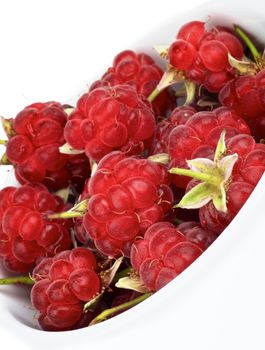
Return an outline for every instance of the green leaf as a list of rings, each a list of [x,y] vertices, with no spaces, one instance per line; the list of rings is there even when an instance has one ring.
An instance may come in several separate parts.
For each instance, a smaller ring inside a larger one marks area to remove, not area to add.
[[[193,188],[186,194],[184,196],[179,203],[175,206],[173,207],[178,207],[188,209],[197,209],[202,207],[211,201],[213,193],[216,189],[214,186],[207,183],[201,183],[199,184]]]
[[[148,290],[141,282],[139,276],[135,274],[131,274],[130,276],[121,278],[119,280],[115,285],[117,288],[120,288],[132,290],[142,293],[144,293],[148,292]]]

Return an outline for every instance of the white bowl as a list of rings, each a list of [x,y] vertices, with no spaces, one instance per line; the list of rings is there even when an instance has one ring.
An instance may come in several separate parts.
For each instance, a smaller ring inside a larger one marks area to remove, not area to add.
[[[0,292],[0,333],[18,339],[21,349],[73,349],[80,350],[85,348],[98,349],[134,350],[138,348],[157,349],[165,348],[170,349],[180,348],[182,350],[265,349],[264,331],[265,296],[264,269],[265,256],[264,251],[265,240],[263,219],[265,194],[265,175],[261,180],[245,205],[230,225],[202,256],[179,276],[160,291],[140,305],[110,320],[89,328],[74,331],[54,333],[39,331],[33,312],[28,299],[29,289],[17,286],[1,287]],[[132,48],[148,48],[154,44],[170,43],[180,25],[187,21],[196,19],[207,20],[208,18],[215,23],[238,23],[262,39],[265,19],[265,8],[262,1],[254,0],[244,5],[239,0],[211,1],[180,16],[176,8],[170,20],[160,24],[154,31],[136,41]],[[15,182],[12,170],[0,168],[0,188]]]

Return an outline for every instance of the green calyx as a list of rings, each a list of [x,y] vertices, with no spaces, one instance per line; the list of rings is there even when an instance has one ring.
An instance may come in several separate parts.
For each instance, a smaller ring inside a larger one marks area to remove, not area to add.
[[[196,209],[201,207],[212,201],[215,207],[218,211],[227,212],[226,199],[226,189],[229,184],[234,165],[238,159],[238,154],[226,155],[225,136],[225,131],[223,131],[221,135],[215,152],[215,156],[213,161],[205,158],[199,158],[186,161],[190,169],[174,168],[170,169],[170,173],[184,176],[188,176],[201,182],[190,190],[175,207],[190,209]]]

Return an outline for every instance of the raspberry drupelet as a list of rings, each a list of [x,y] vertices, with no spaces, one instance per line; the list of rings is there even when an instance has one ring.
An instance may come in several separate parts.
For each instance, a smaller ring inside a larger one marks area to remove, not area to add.
[[[158,222],[148,228],[143,238],[136,240],[132,246],[130,259],[133,269],[139,274],[140,280],[147,289],[151,291],[157,291],[163,287],[188,267],[194,260],[200,256],[203,251],[200,245],[195,242],[190,240],[177,228],[172,224],[168,222]]]
[[[140,154],[145,150],[150,142],[155,130],[155,118],[150,105],[148,101],[141,98],[133,87],[126,85],[118,85],[114,87],[106,87],[98,88],[82,96],[77,103],[77,108],[72,114],[65,127],[64,134],[66,140],[74,149],[85,150],[86,155],[91,159],[97,162],[104,156],[114,150],[120,150],[129,154]]]
[[[92,238],[97,249],[103,254],[110,257],[122,255],[129,256],[131,245],[137,236],[142,236],[146,229],[152,224],[163,219],[164,214],[171,208],[173,200],[173,194],[167,183],[168,174],[163,165],[155,163],[147,159],[140,159],[132,157],[126,157],[122,152],[116,151],[106,156],[99,162],[97,170],[90,180],[88,188],[89,199],[87,211],[83,219],[83,225],[89,237]]]
[[[48,102],[44,103],[34,103],[24,108],[15,118],[7,121],[11,124],[11,132],[7,143],[6,154],[8,161],[14,165],[16,178],[22,185],[32,181],[44,183],[49,189],[56,190],[68,186],[73,183],[81,182],[81,186],[89,175],[89,163],[86,155],[68,155],[60,153],[59,147],[65,143],[63,134],[65,125],[67,121],[67,115],[62,105],[57,102]]]
[[[70,248],[71,244],[71,239],[67,224],[60,220],[51,222],[46,218],[46,214],[63,211],[64,205],[60,198],[49,193],[43,184],[27,184],[19,188],[11,187],[6,187],[0,191],[0,258],[7,269],[16,272],[28,272],[41,257],[46,256],[52,256],[61,251]]]
[[[95,255],[86,248],[81,247],[70,250],[66,250],[50,258],[45,258],[34,268],[32,278],[36,281],[31,291],[31,298],[32,304],[40,313],[38,318],[40,326],[45,330],[59,331],[66,330],[75,329],[78,323],[84,315],[84,304],[94,298],[100,291],[101,284],[99,276],[97,274],[97,263]]]

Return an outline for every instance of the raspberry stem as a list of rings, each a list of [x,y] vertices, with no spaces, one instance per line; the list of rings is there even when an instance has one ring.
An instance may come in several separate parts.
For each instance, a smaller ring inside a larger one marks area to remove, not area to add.
[[[112,282],[112,283],[116,284],[116,281],[117,283],[119,279],[125,277],[129,275],[133,270],[131,267],[128,267],[124,269],[117,273],[116,274]]]
[[[1,278],[0,279],[0,285],[5,285],[18,284],[22,284],[33,285],[35,283],[33,279],[28,276],[13,276],[15,277]]]
[[[105,320],[115,313],[120,311],[124,311],[140,303],[151,296],[153,294],[151,293],[147,293],[140,296],[135,299],[117,306],[109,309],[104,310],[104,311],[97,316],[90,322],[89,326],[99,323]]]
[[[170,173],[180,175],[187,176],[201,181],[209,183],[215,185],[217,182],[215,177],[209,174],[200,173],[189,169],[175,168],[171,168],[169,171]]]
[[[250,38],[248,36],[239,26],[235,25],[234,24],[234,29],[235,31],[241,38],[247,46],[249,49],[256,63],[259,63],[261,59],[261,54],[260,54]]]
[[[6,146],[8,142],[9,141],[5,140],[0,139],[0,145],[5,145]]]
[[[47,216],[49,220],[50,219],[67,219],[71,218],[82,217],[85,213],[87,209],[88,201],[88,199],[86,199],[75,205],[74,207],[69,210],[65,212],[58,213],[54,213]]]
[[[148,97],[147,99],[149,102],[153,102],[158,95],[160,94],[161,90],[160,90],[157,88],[156,87]]]

